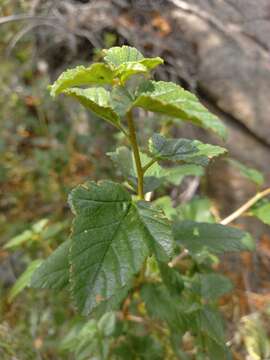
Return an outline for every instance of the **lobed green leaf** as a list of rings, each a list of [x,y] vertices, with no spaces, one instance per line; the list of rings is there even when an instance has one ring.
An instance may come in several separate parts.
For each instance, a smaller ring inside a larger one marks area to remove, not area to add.
[[[129,194],[121,185],[108,181],[97,183],[89,182],[74,189],[71,193],[69,201],[73,212],[76,216],[73,225],[72,244],[70,254],[72,293],[78,307],[85,313],[89,313],[103,301],[110,299],[121,289],[129,284],[133,277],[139,270],[147,255],[153,252],[158,256],[165,254],[171,255],[172,239],[170,226],[161,214],[150,209],[147,204],[133,203]]]
[[[71,240],[67,240],[58,247],[47,259],[42,262],[41,266],[37,268],[33,275],[31,279],[31,286],[35,288],[49,288],[57,290],[61,290],[68,286],[69,280],[69,260],[68,262],[69,254],[69,249],[71,244]]]
[[[185,90],[178,85],[170,82],[157,81],[146,81],[138,91],[136,100],[133,105],[140,107],[150,111],[162,113],[174,117],[179,118],[186,121],[190,121],[195,124],[208,130],[211,130],[223,138],[226,138],[226,129],[220,120],[214,115],[209,112],[199,101],[195,95]]]
[[[97,88],[87,88],[89,89],[72,88],[65,90],[65,94],[75,98],[84,106],[90,110],[98,116],[111,123],[118,128],[120,120],[118,115],[112,108],[110,92],[100,87]]]
[[[69,88],[87,85],[96,85],[113,84],[114,73],[108,65],[101,63],[94,63],[88,67],[80,66],[63,72],[50,88],[50,92],[51,96],[55,97]]]

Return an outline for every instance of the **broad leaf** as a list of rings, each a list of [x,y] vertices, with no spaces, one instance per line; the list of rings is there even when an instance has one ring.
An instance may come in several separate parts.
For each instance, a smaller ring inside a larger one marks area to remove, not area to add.
[[[224,126],[220,120],[214,115],[209,112],[199,101],[195,95],[185,90],[181,87],[173,83],[160,81],[159,82],[151,81],[146,81],[139,90],[137,95],[137,99],[134,103],[134,105],[150,111],[161,113],[184,120],[189,121],[203,128],[213,131],[223,138],[226,138],[226,131]]]
[[[26,269],[20,276],[12,287],[9,293],[8,300],[10,302],[25,288],[29,286],[30,286],[31,278],[35,270],[41,265],[42,261],[43,260],[36,260],[34,261],[33,261],[28,265]]]
[[[71,243],[69,239],[59,246],[47,259],[42,262],[41,266],[37,268],[32,277],[31,282],[31,286],[35,288],[49,288],[53,289],[60,290],[64,288],[68,285],[69,281],[69,263],[68,259],[69,255],[69,250]]]
[[[225,252],[243,251],[247,250],[249,251],[254,249],[254,245],[253,240],[249,234],[239,229],[221,225],[220,224],[200,223],[192,221],[184,221],[182,222],[176,222],[173,227],[173,231],[175,239],[178,243],[188,249],[193,254],[198,254],[205,250],[215,254],[221,254]]]
[[[133,203],[129,194],[121,185],[108,181],[97,183],[89,182],[74,189],[71,193],[69,200],[73,211],[76,216],[73,225],[72,244],[70,253],[72,293],[79,309],[86,313],[91,312],[100,302],[112,298],[121,289],[130,283],[133,277],[139,270],[147,255],[152,252],[158,253],[170,253],[168,242],[172,243],[169,224],[157,213],[153,213],[150,209],[140,203]]]
[[[251,210],[251,214],[255,216],[259,219],[264,223],[268,225],[270,225],[270,202],[265,202],[267,203],[263,203],[263,204],[252,209]]]
[[[90,110],[98,116],[108,121],[117,127],[120,121],[118,114],[114,111],[111,102],[111,97],[109,92],[103,88],[99,87],[97,88],[87,88],[89,89],[72,88],[65,90],[65,94],[75,98],[84,106]]]
[[[265,180],[263,174],[257,170],[252,168],[248,167],[240,162],[236,160],[232,159],[228,159],[229,163],[239,170],[242,175],[259,186],[263,184]]]
[[[108,65],[101,63],[95,63],[88,67],[80,66],[63,72],[50,88],[50,94],[54,97],[58,95],[68,88],[89,85],[95,85],[112,84],[113,82],[114,74]]]

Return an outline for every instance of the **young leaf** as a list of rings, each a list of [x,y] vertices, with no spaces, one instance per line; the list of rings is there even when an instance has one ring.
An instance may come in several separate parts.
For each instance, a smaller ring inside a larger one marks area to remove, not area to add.
[[[65,94],[75,98],[84,106],[90,110],[98,116],[108,121],[114,125],[114,126],[118,127],[120,120],[118,114],[114,110],[111,103],[111,97],[109,92],[103,88],[100,87],[96,88],[91,88],[85,89],[75,88],[71,88],[64,91]]]
[[[126,46],[121,47],[114,47],[108,50],[103,50],[105,55],[104,59],[112,68],[115,72],[115,76],[120,78],[121,82],[124,83],[127,79],[133,75],[138,74],[146,74],[153,69],[164,62],[160,57],[152,58],[144,58],[142,54],[136,49],[132,47]]]
[[[221,254],[225,252],[246,251],[244,250],[250,251],[254,249],[254,245],[253,240],[249,234],[239,229],[218,224],[202,223],[191,221],[185,221],[181,222],[176,222],[173,226],[174,239],[181,245],[188,249],[193,254],[197,254],[205,250],[215,254]]]
[[[264,203],[260,206],[256,207],[252,209],[251,210],[251,214],[255,216],[259,219],[264,223],[268,225],[270,225],[270,202],[266,202],[268,203]]]
[[[114,74],[108,65],[101,63],[95,63],[86,68],[83,66],[79,66],[75,68],[67,70],[68,71],[63,72],[50,88],[50,92],[51,96],[55,97],[69,88],[87,85],[94,85],[113,84]]]
[[[71,244],[70,240],[67,240],[58,247],[47,259],[42,262],[41,266],[36,269],[31,279],[31,286],[35,288],[48,288],[57,290],[61,290],[67,286],[69,282],[69,263],[68,259],[69,253],[69,249]]]
[[[9,302],[13,301],[13,300],[22,290],[30,285],[30,283],[32,275],[37,268],[41,265],[42,261],[43,260],[36,260],[34,261],[33,261],[28,265],[26,269],[20,276],[12,287],[9,293],[8,300]]]
[[[151,81],[146,81],[141,87],[138,92],[136,101],[135,101],[133,106],[137,106],[150,111],[161,113],[184,120],[193,122],[194,124],[209,130],[213,131],[223,138],[226,138],[226,131],[224,126],[220,120],[214,115],[209,112],[199,101],[195,95],[185,90],[181,87],[173,83],[160,81],[159,82]]]
[[[259,186],[263,184],[265,180],[263,174],[257,170],[246,166],[242,164],[242,163],[238,161],[233,159],[228,159],[229,163],[239,170],[242,175]]]
[[[76,215],[73,226],[72,243],[70,255],[72,292],[78,307],[85,313],[90,313],[101,301],[109,299],[130,282],[133,277],[139,270],[147,255],[152,251],[163,249],[166,254],[169,250],[168,241],[172,242],[169,225],[156,213],[152,215],[156,217],[151,219],[150,209],[142,209],[142,205],[133,203],[129,194],[121,185],[108,181],[98,183],[88,182],[74,189],[71,193],[69,201],[73,212]],[[165,229],[167,225],[167,234]]]
[[[127,46],[124,46],[120,47],[113,47],[109,49],[104,49],[103,51],[104,57],[104,61],[110,65],[114,67],[117,67],[122,64],[130,62],[135,62],[144,59],[143,55],[139,52],[136,48]]]

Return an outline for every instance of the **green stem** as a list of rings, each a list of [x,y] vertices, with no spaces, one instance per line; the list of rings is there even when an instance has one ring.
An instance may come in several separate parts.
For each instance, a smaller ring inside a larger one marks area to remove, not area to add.
[[[130,110],[127,114],[127,119],[129,131],[129,138],[130,142],[133,152],[136,166],[138,183],[138,195],[141,200],[144,200],[143,179],[144,174],[141,162],[138,145],[137,140],[136,132],[134,124],[132,112]]]
[[[144,175],[145,173],[157,160],[155,159],[153,159],[147,163],[143,168],[143,170],[142,168]]]

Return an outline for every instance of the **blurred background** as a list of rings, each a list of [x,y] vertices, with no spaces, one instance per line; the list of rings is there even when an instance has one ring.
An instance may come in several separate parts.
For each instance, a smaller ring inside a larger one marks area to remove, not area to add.
[[[191,126],[180,123],[167,124],[172,135],[199,139],[227,147],[231,158],[240,162],[229,162],[225,159],[216,160],[204,174],[188,177],[164,190],[164,194],[170,195],[175,203],[181,203],[199,195],[209,198],[214,212],[220,218],[229,214],[255,194],[259,186],[264,189],[270,184],[270,4],[267,0],[58,0],[0,0],[0,254],[0,358],[5,360],[58,359],[75,359],[66,346],[66,337],[75,321],[80,321],[66,295],[59,293],[38,293],[30,289],[20,292],[25,286],[25,280],[13,285],[30,262],[46,257],[56,246],[69,236],[71,214],[67,205],[67,195],[71,188],[87,179],[112,178],[116,180],[120,177],[105,154],[121,142],[121,138],[110,125],[97,119],[72,100],[60,98],[55,101],[49,97],[47,87],[66,68],[99,60],[101,49],[124,44],[134,46],[146,56],[161,56],[166,62],[155,73],[156,79],[174,81],[196,94],[206,106],[224,121],[229,131],[228,141],[222,145],[217,138]],[[240,225],[252,232],[257,242],[257,253],[225,258],[220,268],[236,283],[235,291],[221,301],[229,330],[234,332],[233,343],[235,359],[270,359],[269,317],[270,293],[270,227],[250,217],[240,220]],[[148,118],[141,116],[139,124],[141,140],[147,139],[157,126],[154,116]]]

